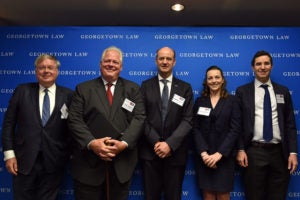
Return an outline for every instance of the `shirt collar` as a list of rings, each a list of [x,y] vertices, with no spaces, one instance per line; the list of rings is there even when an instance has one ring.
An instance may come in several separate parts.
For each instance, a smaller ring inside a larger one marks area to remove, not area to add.
[[[106,79],[101,78],[105,86],[107,83],[109,82],[105,80]],[[112,82],[112,85],[116,85],[117,81],[118,80],[116,80]]]
[[[53,94],[55,94],[56,88],[56,84],[53,84],[53,85],[48,88],[47,88],[49,92]],[[40,93],[43,92],[46,88],[44,87],[40,84],[39,85],[39,89]]]
[[[173,78],[173,74],[170,75],[170,76],[165,79],[168,80],[169,83],[171,83]],[[165,78],[161,77],[158,73],[158,79],[159,81],[164,79]]]
[[[270,78],[267,82],[263,83],[259,81],[260,80],[255,79],[255,83],[254,81],[256,87],[258,88],[259,87],[264,84],[265,85],[269,85],[267,86],[272,87],[272,84]]]

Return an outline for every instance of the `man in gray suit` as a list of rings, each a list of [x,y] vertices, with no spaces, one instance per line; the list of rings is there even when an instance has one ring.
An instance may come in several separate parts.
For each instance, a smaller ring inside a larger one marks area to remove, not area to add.
[[[158,71],[158,75],[143,82],[141,86],[146,109],[146,115],[145,128],[140,147],[140,156],[142,160],[142,166],[144,178],[145,199],[150,200],[159,200],[164,193],[164,200],[177,200],[181,199],[182,189],[182,185],[188,153],[188,135],[192,127],[193,95],[191,85],[173,76],[173,71],[176,61],[175,51],[168,47],[164,47],[157,50],[156,61]]]
[[[297,154],[297,133],[292,100],[291,96],[287,87],[271,81],[270,76],[273,65],[273,61],[271,55],[265,51],[258,51],[253,57],[251,64],[255,75],[255,80],[236,89],[236,94],[240,102],[240,106],[242,111],[242,132],[240,136],[240,140],[238,145],[239,151],[237,155],[237,160],[239,165],[245,168],[245,192],[247,200],[285,200],[287,192],[290,175],[296,170],[298,165]],[[269,103],[265,104],[268,98]],[[267,116],[269,116],[269,124],[268,120]]]
[[[2,139],[4,155],[7,171],[13,175],[13,192],[15,200],[56,200],[61,185],[65,167],[70,156],[69,136],[67,126],[67,120],[68,114],[67,109],[71,101],[73,92],[69,89],[55,84],[59,71],[60,63],[54,56],[43,54],[36,59],[35,64],[35,71],[38,82],[22,84],[16,88],[13,95],[10,100],[8,108],[3,121]],[[48,104],[47,111],[43,109]],[[48,103],[44,103],[45,98]]]
[[[71,163],[71,171],[74,181],[75,198],[79,200],[97,200],[102,199],[123,200],[127,200],[132,175],[134,171],[137,161],[137,150],[136,145],[142,129],[145,117],[144,106],[142,96],[138,85],[128,80],[119,77],[122,67],[122,51],[116,47],[109,47],[103,52],[100,64],[101,77],[82,83],[76,86],[76,91],[71,104],[69,114],[69,127],[71,130],[74,141],[73,155]],[[94,116],[102,116],[97,118],[94,120]]]

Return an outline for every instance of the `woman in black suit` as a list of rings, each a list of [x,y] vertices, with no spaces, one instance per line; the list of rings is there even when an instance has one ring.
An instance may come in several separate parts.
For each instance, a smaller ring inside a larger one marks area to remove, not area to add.
[[[202,190],[204,200],[230,200],[230,192],[233,188],[235,161],[235,146],[240,130],[240,111],[235,96],[229,95],[226,89],[226,81],[220,68],[216,66],[211,66],[206,71],[206,75],[203,84],[203,90],[201,96],[197,98],[194,107],[194,125],[193,129],[196,153],[196,165],[199,188]]]

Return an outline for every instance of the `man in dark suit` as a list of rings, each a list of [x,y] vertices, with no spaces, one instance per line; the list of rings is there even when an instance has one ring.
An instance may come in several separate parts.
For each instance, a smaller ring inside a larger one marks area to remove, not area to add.
[[[137,161],[137,142],[143,128],[145,113],[142,95],[138,85],[128,80],[122,79],[119,75],[122,69],[122,51],[116,47],[109,47],[103,51],[100,65],[101,77],[82,83],[76,86],[76,91],[71,104],[69,118],[69,126],[76,144],[73,152],[73,156],[71,164],[71,171],[74,181],[75,198],[79,200],[98,200],[103,199],[122,200],[126,200],[128,196],[132,174],[133,174]],[[91,129],[90,121],[97,114],[103,116],[99,123],[98,130],[96,123],[96,128]],[[115,129],[119,133],[120,137],[115,134]],[[95,134],[99,130],[99,135]],[[110,126],[107,128],[108,122]]]
[[[245,192],[247,200],[285,200],[290,176],[297,168],[298,163],[297,156],[297,137],[295,120],[292,101],[289,89],[270,80],[270,74],[273,67],[273,63],[271,55],[265,51],[258,51],[254,56],[252,60],[252,68],[255,74],[255,81],[237,88],[236,94],[240,101],[240,105],[242,112],[243,129],[239,143],[239,151],[237,155],[237,160],[240,166],[245,167]],[[266,129],[267,121],[266,107],[270,107],[270,127]],[[266,104],[266,99],[270,99],[270,105]],[[270,98],[265,97],[267,94]]]
[[[168,47],[163,47],[156,52],[156,62],[158,70],[158,76],[152,78],[143,82],[141,86],[146,109],[146,115],[145,128],[140,147],[140,156],[142,160],[142,166],[144,181],[145,199],[150,200],[161,200],[161,196],[164,192],[164,200],[177,200],[181,199],[182,190],[182,186],[187,158],[188,148],[188,142],[187,137],[192,127],[193,94],[190,84],[173,77],[173,68],[176,62],[174,50]]]
[[[6,167],[9,173],[13,174],[13,189],[14,199],[19,200],[56,200],[61,185],[65,167],[70,154],[67,124],[66,120],[68,116],[67,108],[71,100],[72,92],[70,89],[56,85],[55,82],[57,78],[60,62],[54,57],[50,55],[40,55],[35,62],[35,70],[38,83],[29,83],[19,85],[15,90],[13,95],[10,100],[3,122],[2,139],[4,155],[4,159],[6,163]],[[48,106],[47,114],[43,113],[44,102],[43,102],[44,96],[48,96]],[[44,119],[46,115],[48,119]]]

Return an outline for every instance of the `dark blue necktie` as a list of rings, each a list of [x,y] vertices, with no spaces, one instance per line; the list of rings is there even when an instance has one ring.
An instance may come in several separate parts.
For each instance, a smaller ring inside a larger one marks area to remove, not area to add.
[[[168,105],[169,93],[169,91],[167,83],[168,81],[165,79],[160,80],[162,81],[164,85],[162,93],[162,119],[164,123],[166,117]]]
[[[271,104],[270,95],[270,94],[268,90],[268,85],[261,85],[262,89],[263,87],[265,91],[264,99],[263,114],[263,137],[267,143],[268,142],[273,139],[272,115]]]
[[[44,127],[47,122],[50,116],[50,101],[48,93],[48,89],[45,89],[44,91],[45,93],[43,103],[42,118],[42,123]]]

